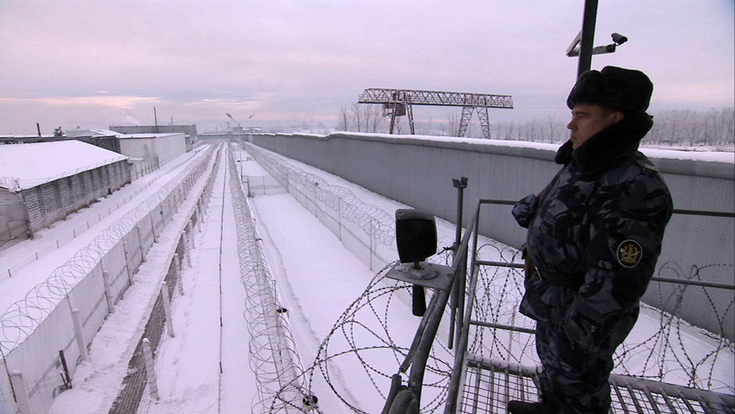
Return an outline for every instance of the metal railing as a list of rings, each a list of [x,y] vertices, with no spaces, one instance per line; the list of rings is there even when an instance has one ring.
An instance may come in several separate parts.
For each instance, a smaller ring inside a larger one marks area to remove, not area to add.
[[[396,374],[392,375],[390,388],[382,413],[425,412],[441,412],[445,414],[504,412],[510,399],[538,400],[539,365],[534,352],[534,331],[531,321],[516,321],[517,303],[502,297],[522,294],[519,270],[523,268],[518,252],[499,260],[486,260],[481,251],[485,247],[479,233],[482,206],[493,204],[511,205],[516,202],[501,200],[479,200],[463,236],[458,230],[450,269],[451,289],[437,289]],[[642,315],[646,312],[660,318],[661,327],[648,338],[620,346],[615,354],[616,366],[623,366],[610,376],[612,404],[611,413],[735,413],[735,396],[731,395],[734,385],[726,379],[724,386],[729,392],[723,393],[714,366],[717,359],[727,361],[735,355],[735,346],[723,337],[711,341],[712,349],[702,357],[684,347],[678,325],[682,324],[676,316],[642,305]],[[432,362],[431,352],[439,344],[437,332],[444,315],[449,317],[450,329],[447,347],[454,350],[452,369],[442,391],[433,393],[444,398],[443,406],[434,401],[422,403],[422,395],[427,384],[424,377]],[[716,282],[659,277],[651,279],[660,283],[672,283],[704,289],[735,290],[733,286]],[[731,213],[712,213],[704,211],[678,210],[675,214],[692,214],[735,218]],[[672,376],[670,371],[687,373],[676,384],[666,381]],[[486,309],[504,301],[505,310]],[[502,293],[492,292],[492,284],[502,285]],[[679,344],[669,343],[671,337],[678,337]],[[487,276],[487,269],[493,269],[495,278]],[[681,353],[666,360],[667,354]],[[671,367],[672,361],[681,366]]]
[[[528,327],[478,320],[474,311],[482,267],[494,267],[517,269],[524,267],[521,263],[483,260],[478,257],[477,241],[479,228],[479,219],[482,206],[490,204],[515,204],[504,200],[479,200],[474,215],[455,255],[470,255],[467,272],[464,268],[454,267],[459,278],[455,283],[455,292],[463,292],[460,279],[464,276],[469,276],[465,302],[455,301],[457,307],[451,311],[461,316],[461,321],[457,321],[455,332],[458,336],[453,370],[450,380],[444,414],[487,412],[506,409],[504,405],[513,396],[519,399],[538,392],[538,368],[525,366],[502,359],[487,358],[475,355],[468,351],[470,337],[485,329],[513,332],[530,337],[535,331]],[[646,412],[669,413],[732,412],[735,407],[735,397],[731,395],[637,376],[612,374],[610,379],[613,401],[612,412]],[[706,288],[734,290],[732,285],[711,282],[658,277],[653,277],[652,281],[681,284]],[[679,210],[674,214],[690,214],[723,217],[735,217],[735,214],[703,211]],[[726,341],[724,350],[733,353],[733,346]],[[454,262],[461,264],[462,260],[455,257]],[[475,248],[470,250],[468,245],[471,241]],[[698,364],[692,363],[696,370]]]

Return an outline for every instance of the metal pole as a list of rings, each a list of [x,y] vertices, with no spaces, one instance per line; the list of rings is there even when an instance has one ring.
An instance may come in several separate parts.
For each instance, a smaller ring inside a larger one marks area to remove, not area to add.
[[[21,414],[32,414],[33,412],[29,396],[26,385],[23,379],[22,372],[17,370],[10,371],[10,379],[14,392],[18,409]]]
[[[580,50],[577,77],[591,68],[592,52],[594,39],[594,35],[596,23],[596,17],[598,6],[598,0],[586,0],[585,3],[582,31],[582,35],[580,43]]]
[[[456,255],[462,240],[463,205],[463,194],[467,184],[467,177],[462,177],[458,180],[453,178],[453,185],[458,191],[457,215],[455,241],[453,248],[454,254]],[[461,277],[457,276],[451,293],[450,304],[451,313],[449,339],[448,344],[449,349],[452,349],[453,345],[457,314],[457,308],[459,301],[459,296],[465,293],[459,291],[458,287]],[[464,272],[460,272],[460,274],[464,274]]]

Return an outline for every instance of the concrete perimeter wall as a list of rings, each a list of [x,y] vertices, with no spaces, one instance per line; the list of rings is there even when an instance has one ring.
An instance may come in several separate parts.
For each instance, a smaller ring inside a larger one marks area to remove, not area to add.
[[[499,141],[350,133],[334,133],[329,135],[271,134],[247,135],[247,141],[336,175],[384,196],[431,213],[450,222],[456,222],[457,194],[451,179],[467,177],[469,182],[465,194],[464,224],[473,213],[477,199],[519,200],[526,195],[540,191],[560,167],[553,162],[558,144],[509,145]],[[733,267],[735,247],[735,221],[731,218],[717,218],[686,215],[675,215],[667,229],[662,256],[659,260],[660,276],[704,280],[732,285],[735,281]],[[667,151],[673,158],[650,158],[659,168],[672,193],[676,209],[735,212],[735,163],[711,162],[675,159],[676,151]],[[657,307],[677,308],[677,313],[687,312],[689,321],[733,339],[733,290],[689,289],[685,299],[680,299],[673,285],[651,284],[644,300]],[[510,213],[511,206],[497,205],[482,208],[481,234],[518,248],[525,241],[525,231],[516,224]],[[712,307],[697,305],[715,301],[715,310],[726,316],[715,321]]]

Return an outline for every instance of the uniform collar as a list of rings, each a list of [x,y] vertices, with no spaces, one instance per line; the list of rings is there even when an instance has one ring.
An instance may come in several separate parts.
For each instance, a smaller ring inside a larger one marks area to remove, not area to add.
[[[569,140],[560,147],[555,158],[555,163],[566,165],[572,160],[576,161],[584,173],[591,174],[606,170],[623,158],[637,151],[640,142],[653,125],[652,117],[644,112],[626,114],[623,120],[608,127],[589,139],[589,140],[574,151],[572,141]]]

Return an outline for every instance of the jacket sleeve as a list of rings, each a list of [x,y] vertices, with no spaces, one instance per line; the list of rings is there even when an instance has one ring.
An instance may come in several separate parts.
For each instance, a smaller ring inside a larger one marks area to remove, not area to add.
[[[613,185],[601,185],[600,196],[591,212],[587,249],[585,253],[585,278],[560,326],[572,344],[578,346],[580,351],[593,351],[601,347],[616,347],[625,339],[637,318],[639,301],[655,271],[656,262],[660,253],[664,231],[672,212],[672,201],[664,183],[657,174],[646,171],[633,179]]]

